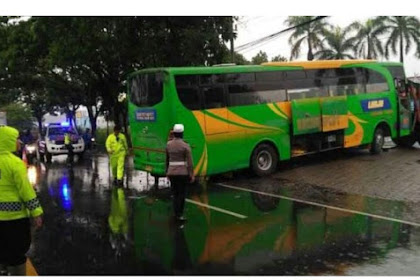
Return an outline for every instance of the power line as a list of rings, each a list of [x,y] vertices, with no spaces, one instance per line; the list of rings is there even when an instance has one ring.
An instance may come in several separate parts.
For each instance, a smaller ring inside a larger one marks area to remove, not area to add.
[[[243,51],[248,48],[254,47],[254,46],[262,44],[262,43],[270,41],[276,38],[283,33],[287,32],[294,29],[322,19],[327,17],[329,16],[318,16],[313,19],[294,26],[284,29],[278,32],[272,34],[253,41],[242,45],[237,47],[235,51]]]

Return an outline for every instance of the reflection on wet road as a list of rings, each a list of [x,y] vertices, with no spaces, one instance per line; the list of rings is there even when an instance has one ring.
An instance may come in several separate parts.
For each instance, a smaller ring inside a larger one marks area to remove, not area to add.
[[[249,274],[270,275],[418,275],[417,268],[420,237],[416,219],[405,215],[408,211],[403,202],[376,199],[354,195],[347,195],[336,192],[327,193],[319,189],[302,192],[307,186],[295,187],[293,183],[275,179],[262,179],[231,180],[226,183],[204,183],[190,188],[185,210],[188,221],[181,224],[172,220],[171,197],[165,180],[161,179],[159,188],[151,188],[152,179],[141,173],[132,171],[127,174],[126,189],[110,189],[107,157],[97,156],[77,164],[72,168],[66,167],[65,160],[58,160],[49,165],[37,165],[31,180],[38,190],[45,213],[45,227],[37,234],[29,254],[34,265],[40,275],[125,275],[129,274],[178,275],[189,274],[198,275],[245,275]]]

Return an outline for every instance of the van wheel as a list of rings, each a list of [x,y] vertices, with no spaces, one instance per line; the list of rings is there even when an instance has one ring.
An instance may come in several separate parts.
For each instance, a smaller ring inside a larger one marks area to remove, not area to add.
[[[382,152],[384,144],[384,140],[385,138],[383,129],[379,127],[377,127],[375,131],[371,146],[370,151],[371,154],[376,155],[374,154],[379,154]]]
[[[276,151],[271,145],[267,144],[259,144],[254,150],[251,159],[251,167],[253,172],[258,176],[262,177],[273,173],[276,169],[278,162],[278,156]]]

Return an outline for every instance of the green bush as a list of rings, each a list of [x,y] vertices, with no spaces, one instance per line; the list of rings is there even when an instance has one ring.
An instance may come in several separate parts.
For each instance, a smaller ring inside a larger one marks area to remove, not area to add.
[[[106,140],[108,135],[107,134],[107,129],[105,128],[98,128],[96,131],[96,137],[95,139],[98,146],[100,146],[104,147],[105,145]],[[110,130],[109,129],[110,133],[112,132],[111,128]]]

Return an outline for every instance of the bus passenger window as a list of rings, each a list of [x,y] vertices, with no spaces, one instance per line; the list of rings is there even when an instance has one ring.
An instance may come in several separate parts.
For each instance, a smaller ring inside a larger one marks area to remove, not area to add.
[[[226,104],[224,94],[224,88],[221,86],[214,86],[212,87],[202,87],[202,91],[204,98],[205,109],[220,108],[226,107]]]
[[[201,105],[199,96],[199,92],[197,87],[177,87],[177,90],[179,98],[183,105],[187,108],[191,110],[199,110],[201,109]]]

